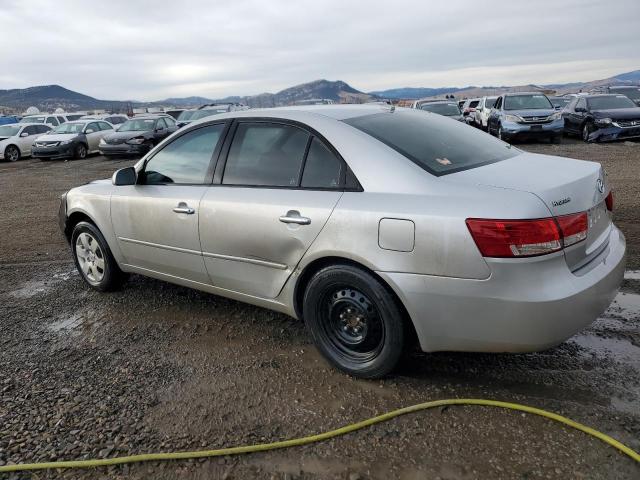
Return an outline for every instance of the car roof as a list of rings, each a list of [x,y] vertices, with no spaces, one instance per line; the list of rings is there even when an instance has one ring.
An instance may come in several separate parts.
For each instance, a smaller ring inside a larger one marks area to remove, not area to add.
[[[505,93],[504,96],[518,96],[537,95],[547,95],[542,92],[508,92],[510,93]]]

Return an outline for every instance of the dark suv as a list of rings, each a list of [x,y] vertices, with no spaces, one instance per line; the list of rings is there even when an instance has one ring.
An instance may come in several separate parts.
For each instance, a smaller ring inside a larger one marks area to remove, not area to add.
[[[178,129],[175,120],[170,115],[145,115],[132,118],[120,125],[114,133],[103,138],[99,145],[99,150],[102,155],[107,156],[141,156],[145,154],[158,143]]]
[[[575,97],[562,113],[564,123],[565,133],[581,135],[584,141],[604,141],[640,137],[640,108],[630,99],[626,96],[621,94],[600,94],[585,96]]]

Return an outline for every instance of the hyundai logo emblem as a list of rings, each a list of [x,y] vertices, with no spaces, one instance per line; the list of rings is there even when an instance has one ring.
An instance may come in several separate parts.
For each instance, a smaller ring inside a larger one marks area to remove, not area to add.
[[[603,180],[599,178],[596,183],[597,188],[598,190],[601,194],[604,193],[604,182]]]

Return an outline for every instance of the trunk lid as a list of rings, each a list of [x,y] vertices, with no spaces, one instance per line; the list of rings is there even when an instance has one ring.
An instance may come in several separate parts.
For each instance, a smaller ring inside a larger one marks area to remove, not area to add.
[[[597,163],[539,154],[523,153],[515,157],[495,163],[446,176],[447,180],[462,183],[525,191],[536,195],[547,207],[554,217],[582,212],[588,212],[589,229],[586,240],[565,249],[565,256],[568,264],[572,271],[579,269],[600,253],[606,246],[611,226],[611,216],[605,205],[605,199],[610,190],[601,165]]]

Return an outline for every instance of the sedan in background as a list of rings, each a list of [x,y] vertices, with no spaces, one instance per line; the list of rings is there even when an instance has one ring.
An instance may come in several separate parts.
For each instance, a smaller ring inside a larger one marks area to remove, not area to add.
[[[17,124],[4,125],[0,126],[0,160],[14,162],[24,157],[31,155],[33,142],[52,128],[47,125],[41,124],[31,124],[15,123]]]
[[[612,140],[635,138],[640,137],[640,108],[627,96],[620,94],[604,94],[598,95],[575,97],[563,113],[565,133],[580,135],[585,142],[614,141]]]
[[[32,157],[44,160],[68,158],[83,159],[90,154],[98,152],[98,144],[103,137],[114,131],[114,127],[110,124],[104,121],[88,120],[80,120],[76,121],[64,123],[37,140],[34,144],[32,150]]]
[[[456,101],[433,101],[431,102],[421,103],[418,107],[419,110],[427,111],[448,117],[459,121],[464,122],[464,119]]]
[[[564,122],[560,112],[556,110],[546,95],[539,93],[509,93],[498,97],[488,120],[488,132],[507,142],[519,139],[536,138],[547,138],[554,143],[561,143],[564,127]]]
[[[215,116],[183,129],[152,150],[134,166],[121,169],[108,179],[74,188],[61,197],[59,220],[80,276],[89,287],[102,292],[119,287],[129,271],[275,310],[303,320],[317,348],[333,366],[357,377],[377,378],[391,372],[416,341],[424,351],[529,352],[553,347],[589,325],[610,305],[623,279],[625,266],[625,237],[612,222],[613,198],[603,169],[598,163],[523,152],[478,130],[437,115],[410,109],[373,105],[327,105],[235,112]],[[234,325],[240,329],[252,327],[247,319],[237,318]]]
[[[104,137],[99,144],[99,150],[102,155],[107,156],[141,156],[145,154],[158,143],[177,130],[176,123],[172,117],[168,115],[147,115],[139,116],[129,120],[118,127],[117,131]]]
[[[19,123],[40,123],[45,124],[53,128],[58,126],[63,123],[67,121],[66,117],[60,115],[40,114],[35,115],[29,115],[22,118]]]
[[[494,106],[496,101],[498,97],[482,97],[479,102],[474,113],[474,120],[475,126],[485,130],[487,129],[489,115]]]

